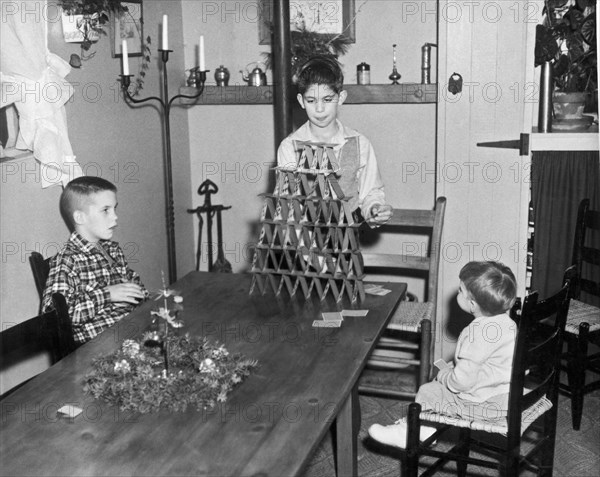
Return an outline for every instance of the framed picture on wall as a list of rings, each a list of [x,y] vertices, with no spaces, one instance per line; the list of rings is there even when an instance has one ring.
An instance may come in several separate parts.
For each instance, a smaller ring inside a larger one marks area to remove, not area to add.
[[[290,0],[290,31],[307,30],[329,36],[343,35],[351,43],[355,43],[355,0]],[[273,18],[273,0],[259,0],[259,45],[271,44]]]
[[[127,11],[120,15],[114,15],[111,24],[111,35],[112,57],[122,57],[122,41],[127,40],[128,56],[142,56],[143,48],[143,18],[142,13],[143,9],[142,0],[132,0],[125,2],[121,2],[123,6],[127,8]]]

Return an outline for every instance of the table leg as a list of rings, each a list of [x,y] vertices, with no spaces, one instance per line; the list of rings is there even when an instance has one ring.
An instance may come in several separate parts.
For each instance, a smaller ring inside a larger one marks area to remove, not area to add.
[[[358,387],[355,386],[342,406],[339,413],[336,418],[337,475],[338,477],[357,476],[357,447],[358,433],[360,426],[360,415],[358,395]]]

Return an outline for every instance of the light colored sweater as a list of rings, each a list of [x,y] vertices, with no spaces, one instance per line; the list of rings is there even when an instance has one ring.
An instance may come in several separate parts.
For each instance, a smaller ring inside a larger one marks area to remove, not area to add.
[[[454,361],[454,366],[439,372],[436,379],[462,399],[474,402],[484,402],[495,396],[508,393],[512,368],[513,356],[517,331],[517,324],[505,313],[489,317],[477,317],[462,331],[458,339]]]

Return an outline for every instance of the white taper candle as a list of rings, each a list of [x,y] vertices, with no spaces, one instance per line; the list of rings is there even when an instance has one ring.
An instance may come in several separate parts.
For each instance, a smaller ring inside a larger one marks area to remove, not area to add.
[[[201,71],[205,71],[206,69],[205,61],[204,40],[204,36],[200,34],[199,45],[199,70]]]
[[[128,49],[127,40],[123,40],[122,43],[122,51],[123,75],[128,77],[129,73],[130,75],[129,70]]]
[[[165,15],[163,15],[162,32],[162,49],[164,50],[168,50],[168,17],[165,13]]]

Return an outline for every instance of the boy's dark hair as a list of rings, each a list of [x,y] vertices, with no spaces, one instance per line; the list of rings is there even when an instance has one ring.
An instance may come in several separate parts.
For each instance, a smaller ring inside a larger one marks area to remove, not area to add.
[[[299,71],[297,81],[297,88],[299,93],[303,95],[311,85],[318,84],[325,85],[331,88],[337,95],[343,90],[343,73],[340,64],[334,57],[326,56],[314,56],[302,65]]]
[[[105,191],[111,191],[116,193],[117,189],[115,185],[109,181],[99,177],[89,176],[83,176],[72,180],[67,184],[62,193],[60,199],[60,211],[64,221],[72,232],[75,228],[73,213],[77,210],[82,210],[88,197],[94,194]]]
[[[459,278],[464,284],[467,291],[483,312],[490,316],[503,313],[510,309],[514,303],[516,298],[517,288],[515,276],[510,268],[501,263],[492,261],[473,261],[466,264],[461,270],[459,274]]]

